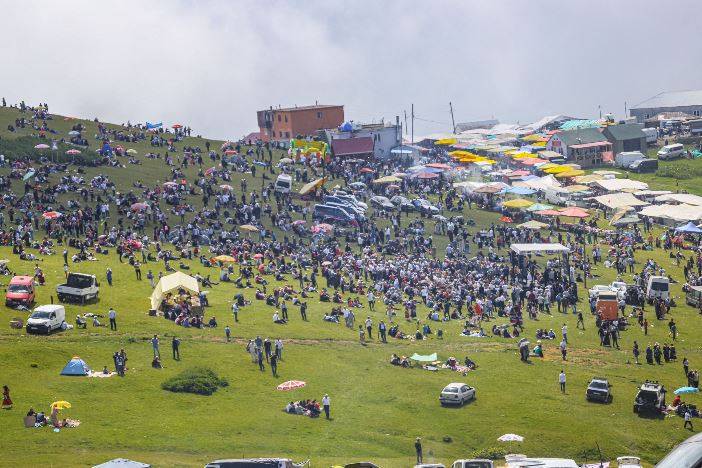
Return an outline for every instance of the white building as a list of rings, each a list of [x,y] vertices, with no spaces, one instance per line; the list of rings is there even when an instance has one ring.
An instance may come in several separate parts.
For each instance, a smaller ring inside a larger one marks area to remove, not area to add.
[[[369,137],[373,139],[374,145],[374,157],[378,159],[386,159],[392,156],[391,150],[402,144],[402,126],[388,123],[374,124],[359,124],[352,122],[347,122],[337,129],[329,129],[325,130],[326,138],[331,147],[333,140],[355,138]]]

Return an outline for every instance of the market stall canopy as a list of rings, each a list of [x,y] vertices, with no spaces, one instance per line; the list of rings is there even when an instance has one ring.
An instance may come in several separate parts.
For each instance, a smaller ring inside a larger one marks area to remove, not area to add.
[[[678,227],[675,230],[675,232],[679,232],[693,234],[702,234],[702,229],[701,229],[692,222],[688,222],[688,223]]]
[[[554,207],[551,205],[539,203],[536,203],[527,208],[527,211],[533,212],[538,211],[550,210]]]
[[[530,243],[528,244],[511,244],[510,249],[516,253],[520,255],[536,252],[570,252],[569,248],[559,243]]]
[[[155,288],[151,296],[151,309],[156,310],[160,307],[164,295],[174,290],[183,289],[195,294],[199,294],[199,287],[197,279],[179,271],[161,278]]]
[[[702,197],[697,195],[691,194],[684,194],[680,193],[678,194],[672,193],[670,194],[666,194],[660,195],[655,198],[655,201],[660,202],[673,202],[697,206],[702,206]]]
[[[593,184],[607,191],[612,192],[616,192],[621,191],[624,189],[647,190],[649,186],[647,183],[631,179],[604,179],[593,182]]]
[[[385,176],[374,180],[373,183],[378,184],[385,184],[398,183],[402,181],[402,179],[396,176]]]
[[[521,195],[530,195],[535,193],[536,191],[533,189],[525,187],[515,186],[511,186],[513,187],[506,188],[504,189],[504,193],[514,194]]]
[[[565,191],[572,193],[587,191],[590,189],[585,185],[571,185],[569,186],[564,187]]]
[[[531,220],[529,221],[516,226],[516,227],[527,229],[538,230],[543,229],[549,227],[549,225],[535,220]]]
[[[315,190],[326,182],[326,177],[324,177],[312,181],[306,184],[300,189],[299,194],[301,195],[305,195]]]
[[[589,212],[585,209],[576,207],[570,207],[559,210],[558,216],[569,217],[584,218],[589,216]]]
[[[530,206],[535,203],[534,202],[526,199],[518,198],[517,199],[506,201],[502,203],[503,208],[504,207],[511,208],[525,208]]]
[[[677,205],[667,204],[661,205],[652,205],[644,207],[639,213],[642,216],[646,216],[654,218],[659,218],[668,219],[681,222],[692,221],[698,221],[702,220],[702,207],[684,204]]]
[[[610,222],[610,224],[616,227],[639,223],[641,220],[638,215],[634,214],[633,214]]]
[[[574,179],[576,183],[581,184],[590,184],[597,181],[605,179],[604,178],[604,176],[596,174],[588,174],[590,175],[586,175],[575,177]]]
[[[437,360],[438,358],[437,353],[435,353],[428,355],[420,355],[416,353],[414,353],[410,358],[410,359],[421,362],[433,362]]]
[[[616,209],[626,207],[646,206],[650,203],[638,199],[630,193],[621,192],[619,193],[613,193],[599,196],[594,198],[597,202],[610,209]]]
[[[555,176],[558,179],[574,177],[581,176],[585,175],[585,172],[583,170],[575,169],[571,169],[571,170],[564,172],[557,173]]]

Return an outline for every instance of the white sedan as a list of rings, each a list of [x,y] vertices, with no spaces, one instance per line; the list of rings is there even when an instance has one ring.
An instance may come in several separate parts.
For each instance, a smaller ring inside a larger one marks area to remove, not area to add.
[[[471,400],[475,399],[475,388],[471,387],[464,383],[449,383],[442,391],[439,398],[442,406],[447,405],[462,405]]]
[[[589,289],[589,296],[590,298],[594,298],[598,297],[601,292],[614,292],[613,288],[609,285],[596,285]]]

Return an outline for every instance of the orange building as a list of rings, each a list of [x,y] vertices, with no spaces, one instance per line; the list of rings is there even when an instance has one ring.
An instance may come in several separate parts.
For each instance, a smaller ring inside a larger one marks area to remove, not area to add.
[[[344,111],[342,105],[315,105],[299,107],[282,108],[257,111],[258,124],[260,131],[260,137],[262,141],[287,141],[298,136],[302,137],[315,136],[318,130],[339,127],[344,121]]]

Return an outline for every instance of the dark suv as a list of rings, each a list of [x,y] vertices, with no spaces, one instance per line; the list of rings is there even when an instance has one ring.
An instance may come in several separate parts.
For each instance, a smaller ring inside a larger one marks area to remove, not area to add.
[[[597,401],[605,403],[611,402],[612,398],[610,390],[610,385],[606,379],[597,377],[594,377],[588,385],[586,392],[586,397],[587,401]]]
[[[656,381],[646,381],[640,388],[635,398],[633,409],[634,413],[656,413],[661,411],[661,409],[665,407],[665,390],[663,386]]]

